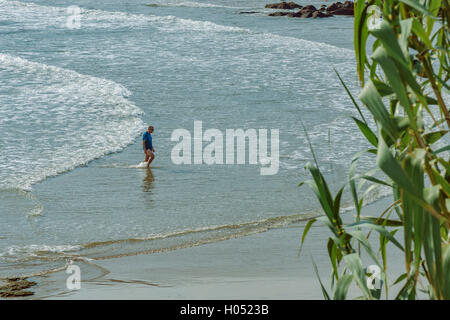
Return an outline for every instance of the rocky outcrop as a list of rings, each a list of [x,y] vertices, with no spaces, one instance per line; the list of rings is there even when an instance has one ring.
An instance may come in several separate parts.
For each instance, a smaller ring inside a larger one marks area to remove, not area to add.
[[[302,8],[302,6],[297,4],[293,2],[282,2],[280,3],[268,4],[264,7],[266,8],[275,9],[295,9]]]
[[[321,18],[333,16],[327,13],[326,13],[325,9],[318,9],[312,5],[309,5],[302,8],[297,12],[293,13],[289,12],[275,12],[268,15],[271,16],[284,16],[300,18]]]
[[[269,16],[285,16],[292,13],[287,12],[284,12],[279,11],[269,14]]]
[[[12,279],[7,279],[5,283],[0,283],[0,298],[22,297],[31,295],[35,294],[33,292],[25,290],[37,284],[35,282],[26,280],[26,278],[10,278]]]
[[[311,17],[314,18],[321,18],[330,17],[333,15],[326,13],[323,12],[319,10],[314,12],[313,12]]]
[[[294,13],[290,12],[280,12],[280,11],[269,14],[269,16],[284,16],[302,18],[320,18],[331,17],[334,15],[345,15],[354,16],[354,3],[351,1],[345,1],[344,3],[340,2],[333,3],[329,6],[323,5],[318,9],[312,5],[308,5],[303,7],[299,6],[300,10]],[[293,3],[291,4],[296,4],[292,2],[289,3],[283,2],[279,4],[272,4],[266,5],[266,8],[289,9],[293,8],[287,8],[283,3],[287,5]],[[281,5],[281,7],[273,7],[276,5]]]
[[[318,10],[314,7],[316,6],[310,5],[306,5],[308,6],[305,6],[301,9],[304,11],[311,11],[313,12]]]
[[[326,13],[334,15],[349,15],[353,16],[354,14],[354,3],[350,1],[345,1],[344,3],[338,2],[332,4],[328,7],[326,9]]]

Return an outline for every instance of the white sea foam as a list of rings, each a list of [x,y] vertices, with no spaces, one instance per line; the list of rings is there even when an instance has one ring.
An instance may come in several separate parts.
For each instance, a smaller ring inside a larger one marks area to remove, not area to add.
[[[80,7],[80,24],[81,30],[88,29],[104,29],[133,28],[152,27],[157,28],[178,30],[188,28],[194,31],[215,31],[219,32],[236,31],[243,31],[244,29],[235,27],[219,25],[208,21],[198,21],[187,19],[178,18],[174,16],[163,16],[140,14],[133,14],[125,12],[117,12],[93,9],[88,9]],[[0,31],[8,29],[20,27],[20,30],[35,30],[49,28],[67,28],[66,24],[71,14],[68,12],[66,7],[60,7],[44,6],[32,3],[27,3],[16,1],[0,0],[0,5],[3,10],[0,10],[0,20],[15,22],[15,23],[0,27]]]
[[[1,130],[0,141],[1,150],[0,157],[0,188],[13,188],[30,189],[31,185],[47,177],[67,171],[106,154],[121,150],[131,142],[144,125],[139,116],[143,111],[126,98],[132,93],[124,87],[112,81],[80,74],[74,71],[35,62],[5,54],[0,54],[0,126]]]
[[[227,6],[209,3],[196,2],[192,1],[183,1],[179,2],[154,2],[147,4],[147,6],[154,7],[179,7],[200,8],[229,8],[233,9],[242,8],[244,7],[239,7]]]
[[[33,245],[19,246],[10,246],[0,253],[0,258],[7,261],[21,261],[39,258],[45,258],[51,255],[59,255],[72,254],[82,249],[82,246],[76,245],[49,245],[41,244],[43,245],[31,244]]]
[[[232,32],[247,33],[262,38],[262,40],[277,41],[285,49],[284,44],[289,44],[289,51],[295,50],[299,47],[307,47],[313,54],[322,50],[331,50],[337,53],[352,54],[352,50],[341,48],[328,44],[269,33],[263,33],[257,32],[244,28],[217,24],[210,21],[201,21],[181,18],[170,15],[166,16],[160,16],[149,14],[134,14],[126,12],[119,12],[81,8],[81,29],[98,28],[106,28],[110,29],[136,27],[152,27],[169,31],[178,31],[183,30],[209,32]],[[67,19],[70,15],[67,11],[67,7],[58,7],[46,6],[25,2],[5,0],[0,0],[0,5],[4,8],[0,12],[0,20],[20,23],[20,30],[31,28],[36,29],[50,27],[66,28]],[[186,4],[212,6],[219,6],[213,4],[190,2],[181,2],[177,4]],[[9,23],[7,27],[12,27]],[[13,22],[12,26],[16,26]]]
[[[127,28],[152,27],[163,30],[167,32],[189,31],[206,32],[230,32],[247,33],[267,40],[276,41],[282,44],[288,43],[290,50],[294,50],[299,47],[306,47],[313,53],[323,50],[332,50],[341,53],[350,54],[354,51],[327,44],[268,33],[260,33],[245,28],[222,25],[209,21],[200,21],[176,17],[171,15],[165,16],[160,16],[149,14],[135,14],[124,12],[117,12],[93,9],[81,8],[81,15],[80,19],[81,29],[102,28],[112,29],[121,28]],[[17,22],[20,26],[20,30],[47,28],[45,27],[66,28],[67,19],[70,15],[67,11],[67,7],[60,7],[44,6],[32,3],[26,3],[18,1],[0,0],[0,4],[4,10],[0,10],[0,20]],[[177,4],[184,4],[199,5],[197,2],[181,2]],[[201,4],[207,6],[217,6],[213,4]]]

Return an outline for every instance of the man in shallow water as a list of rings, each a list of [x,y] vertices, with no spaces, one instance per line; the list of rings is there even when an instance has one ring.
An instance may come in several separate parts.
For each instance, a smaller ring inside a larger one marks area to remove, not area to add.
[[[147,162],[147,167],[148,169],[155,156],[154,155],[155,150],[153,147],[152,142],[152,138],[151,134],[154,130],[154,126],[149,126],[147,131],[143,134],[143,147],[145,155],[145,162]]]

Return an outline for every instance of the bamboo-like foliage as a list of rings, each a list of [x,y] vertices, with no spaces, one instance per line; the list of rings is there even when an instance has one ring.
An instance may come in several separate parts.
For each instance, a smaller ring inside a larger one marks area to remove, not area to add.
[[[329,294],[320,281],[325,298],[345,299],[352,281],[360,288],[364,299],[380,299],[382,289],[388,298],[389,286],[386,276],[387,262],[387,250],[398,250],[404,257],[404,273],[392,284],[400,287],[395,299],[416,299],[420,289],[432,299],[450,299],[450,176],[449,145],[439,148],[435,147],[438,141],[442,142],[450,127],[450,115],[442,93],[448,90],[449,70],[449,27],[450,9],[448,0],[356,0],[355,5],[354,37],[357,71],[362,88],[359,99],[371,114],[374,121],[371,126],[361,111],[360,107],[338,75],[361,117],[353,120],[372,147],[357,154],[351,163],[348,183],[356,210],[355,223],[345,225],[342,221],[340,203],[344,187],[333,197],[317,163],[306,165],[314,179],[306,182],[317,196],[325,215],[309,221],[304,230],[302,238],[303,243],[313,223],[318,220],[324,222],[331,231],[327,246],[332,268],[331,287],[333,294]],[[392,204],[376,218],[362,216],[364,197],[372,191],[371,186],[361,195],[363,185],[378,184],[391,188],[393,196]],[[365,251],[381,271],[381,278],[384,288],[371,290],[367,282],[368,272],[362,267],[361,250]],[[363,175],[355,175],[358,160],[365,151],[376,155],[376,165],[386,178],[376,178],[373,171]],[[379,249],[374,251],[368,237],[374,233],[379,235]],[[374,38],[371,57],[367,56],[368,39]],[[395,236],[400,229],[403,236],[401,240]],[[373,9],[378,8],[379,18]],[[394,246],[386,247],[390,241]]]

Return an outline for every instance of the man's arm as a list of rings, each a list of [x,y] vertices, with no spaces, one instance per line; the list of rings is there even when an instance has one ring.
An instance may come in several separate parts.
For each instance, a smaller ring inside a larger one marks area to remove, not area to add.
[[[145,140],[143,140],[143,147],[145,153],[146,151],[146,149]]]

